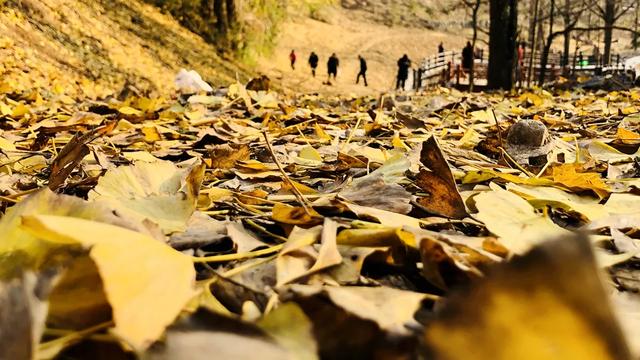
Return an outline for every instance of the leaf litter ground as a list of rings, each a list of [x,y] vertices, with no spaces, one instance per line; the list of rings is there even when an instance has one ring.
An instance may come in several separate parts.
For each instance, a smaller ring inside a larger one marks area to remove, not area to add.
[[[631,358],[639,355],[640,297],[640,201],[640,91],[601,93],[531,91],[518,94],[466,94],[439,88],[419,95],[384,95],[379,98],[299,96],[291,98],[234,84],[211,94],[179,95],[173,98],[78,99],[44,89],[0,94],[1,133],[0,196],[2,207],[0,251],[0,358],[89,358],[100,352],[112,358],[174,359],[225,358],[484,358]],[[511,127],[534,122],[531,135]]]

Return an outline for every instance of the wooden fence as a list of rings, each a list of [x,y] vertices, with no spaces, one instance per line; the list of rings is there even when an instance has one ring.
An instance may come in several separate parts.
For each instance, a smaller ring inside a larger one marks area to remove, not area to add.
[[[414,69],[414,90],[438,84],[463,86],[468,85],[469,79],[468,69],[462,69],[461,52],[447,51],[425,58],[417,69]],[[552,81],[564,74],[573,74],[581,72],[587,72],[595,74],[603,74],[628,70],[624,66],[623,58],[618,54],[612,56],[612,61],[610,65],[604,65],[600,56],[577,54],[569,57],[566,65],[561,53],[551,52],[547,60],[545,81]],[[536,53],[532,60],[529,54],[525,54],[522,65],[517,68],[516,80],[521,84],[530,85],[537,82],[542,66],[542,56]],[[480,50],[476,55],[474,61],[474,84],[480,88],[487,84],[488,54]],[[530,71],[530,64],[533,65]]]

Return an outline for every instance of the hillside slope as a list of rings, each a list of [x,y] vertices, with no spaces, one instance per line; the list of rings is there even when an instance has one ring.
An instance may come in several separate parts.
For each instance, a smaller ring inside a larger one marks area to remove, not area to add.
[[[175,74],[183,67],[197,70],[205,79],[216,85],[226,85],[235,79],[236,73],[245,81],[249,72],[228,59],[219,59],[213,46],[205,42],[198,36],[184,29],[170,16],[160,13],[157,8],[136,0],[8,0],[0,11],[0,86],[6,91],[20,90],[42,85],[61,85],[67,93],[81,91],[90,96],[103,96],[119,92],[127,82],[142,91],[163,95],[172,92]]]

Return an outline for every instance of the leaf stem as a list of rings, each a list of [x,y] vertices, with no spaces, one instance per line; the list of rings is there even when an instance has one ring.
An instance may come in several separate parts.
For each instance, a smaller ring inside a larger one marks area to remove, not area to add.
[[[266,131],[264,131],[263,134],[266,144],[270,154],[282,175],[283,179],[291,185],[291,190],[300,204],[303,208],[306,214],[313,217],[313,213],[310,211],[306,201],[301,193],[297,188],[293,182],[288,176],[284,170],[284,169],[278,160],[274,152],[270,142]]]
[[[192,261],[195,263],[225,262],[229,261],[247,259],[274,253],[280,251],[284,246],[284,244],[278,244],[265,249],[254,251],[242,253],[231,254],[219,255],[204,257],[192,257]]]

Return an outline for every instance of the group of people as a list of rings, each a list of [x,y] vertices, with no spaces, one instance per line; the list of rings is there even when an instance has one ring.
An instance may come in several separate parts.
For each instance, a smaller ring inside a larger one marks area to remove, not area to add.
[[[411,61],[407,55],[405,54],[397,61],[398,69],[396,80],[396,90],[400,89],[404,90],[411,66]],[[340,63],[339,59],[334,52],[328,59],[327,64],[327,73],[328,77],[325,84],[331,85],[331,79],[336,80]],[[367,61],[362,55],[358,55],[359,65],[359,71],[356,77],[356,84],[360,83],[361,77],[365,86],[368,86],[367,78],[366,75],[368,70]],[[311,69],[312,76],[316,78],[316,73],[319,63],[319,56],[313,51],[309,54],[308,63]],[[290,66],[294,71],[297,60],[297,55],[293,49],[289,54]]]

